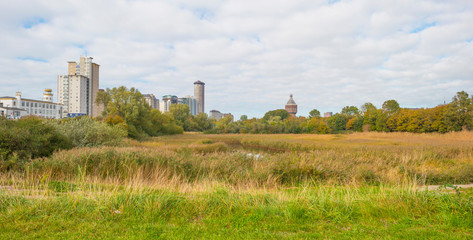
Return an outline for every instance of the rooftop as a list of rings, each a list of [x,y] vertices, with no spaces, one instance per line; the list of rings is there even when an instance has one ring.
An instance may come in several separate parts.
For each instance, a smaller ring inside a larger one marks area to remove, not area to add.
[[[198,81],[194,82],[194,84],[205,85],[205,83],[200,81],[199,79]]]
[[[286,105],[297,105],[293,99],[293,94],[290,94],[290,98]]]

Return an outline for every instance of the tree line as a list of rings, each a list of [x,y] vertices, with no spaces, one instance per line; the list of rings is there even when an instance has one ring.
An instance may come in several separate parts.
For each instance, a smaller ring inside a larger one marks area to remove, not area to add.
[[[219,120],[211,119],[204,112],[194,116],[190,113],[189,106],[182,104],[173,104],[168,113],[162,113],[156,109],[152,109],[146,102],[142,94],[134,88],[121,87],[108,89],[98,94],[97,103],[104,106],[103,114],[99,119],[113,126],[120,125],[127,129],[129,137],[138,139],[149,136],[156,136],[168,134],[177,134],[187,131],[196,131],[208,133],[252,133],[256,134],[271,133],[311,133],[320,134],[369,131],[390,132],[408,132],[419,133],[436,132],[443,133],[452,131],[469,130],[473,129],[473,97],[464,91],[459,92],[455,95],[450,103],[431,108],[423,108],[417,109],[401,108],[397,100],[386,100],[379,109],[373,103],[366,103],[359,107],[353,106],[346,106],[339,112],[330,117],[322,117],[317,109],[312,110],[307,117],[293,117],[284,109],[270,110],[261,119],[255,118],[249,119],[245,114],[237,121],[233,121],[230,116]]]
[[[245,115],[238,122],[231,122],[230,119],[223,119],[217,122],[214,128],[208,131],[215,133],[314,133],[318,134],[339,133],[354,131],[357,132],[367,131],[390,132],[406,132],[421,133],[436,132],[443,133],[453,131],[469,130],[473,129],[473,96],[469,97],[468,93],[462,91],[457,93],[449,104],[440,105],[433,108],[423,108],[417,109],[401,108],[396,100],[386,100],[379,109],[371,103],[365,103],[359,108],[355,106],[347,106],[342,109],[341,112],[326,118],[321,117],[319,112],[316,108],[310,112],[308,117],[291,117],[288,112],[282,109],[274,110],[267,112],[262,119],[253,118],[248,120]]]

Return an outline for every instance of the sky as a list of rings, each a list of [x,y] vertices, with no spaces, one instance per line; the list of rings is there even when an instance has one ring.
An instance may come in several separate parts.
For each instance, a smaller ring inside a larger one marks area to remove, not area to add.
[[[233,113],[237,119],[243,114],[260,118],[268,111],[283,108],[292,93],[299,109],[297,116],[306,116],[313,108],[323,112],[340,112],[344,106],[358,106],[370,101],[379,108],[385,100],[394,99],[403,107],[433,107],[451,100],[458,90],[473,94],[473,1],[469,0],[285,0],[163,0],[159,1],[143,0],[29,0],[1,1],[0,7],[0,96],[14,96],[16,91],[21,91],[24,98],[40,99],[45,88],[57,89],[57,75],[67,74],[67,61],[79,61],[80,56],[91,56],[100,67],[100,88],[111,88],[120,86],[135,87],[143,93],[153,94],[159,98],[168,94],[180,96],[193,95],[193,82],[199,80],[205,82],[205,111],[216,110]]]

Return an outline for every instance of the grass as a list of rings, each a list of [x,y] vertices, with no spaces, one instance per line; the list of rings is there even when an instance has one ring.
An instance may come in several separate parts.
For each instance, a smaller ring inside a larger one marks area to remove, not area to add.
[[[437,134],[370,133],[341,135],[214,135],[192,134],[158,137],[145,142],[128,140],[118,147],[81,148],[58,152],[49,158],[35,159],[18,169],[0,174],[0,239],[64,238],[135,239],[289,239],[325,238],[348,239],[356,238],[411,239],[470,239],[473,227],[473,193],[471,189],[445,189],[426,191],[418,187],[427,184],[464,184],[473,182],[473,134],[468,132],[441,135]]]

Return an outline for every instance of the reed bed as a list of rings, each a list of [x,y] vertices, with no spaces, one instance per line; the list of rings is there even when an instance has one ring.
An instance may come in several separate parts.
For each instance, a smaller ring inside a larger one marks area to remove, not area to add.
[[[361,133],[345,135],[216,135],[188,134],[153,138],[143,142],[128,140],[117,147],[78,148],[54,153],[51,157],[34,159],[19,168],[4,172],[0,176],[0,238],[63,238],[218,239],[222,238],[237,239],[378,238],[445,238],[470,239],[473,227],[473,194],[471,190],[455,188],[455,184],[467,184],[473,182],[473,134],[469,132],[447,134]],[[440,190],[428,191],[418,187],[431,184],[445,185]]]

